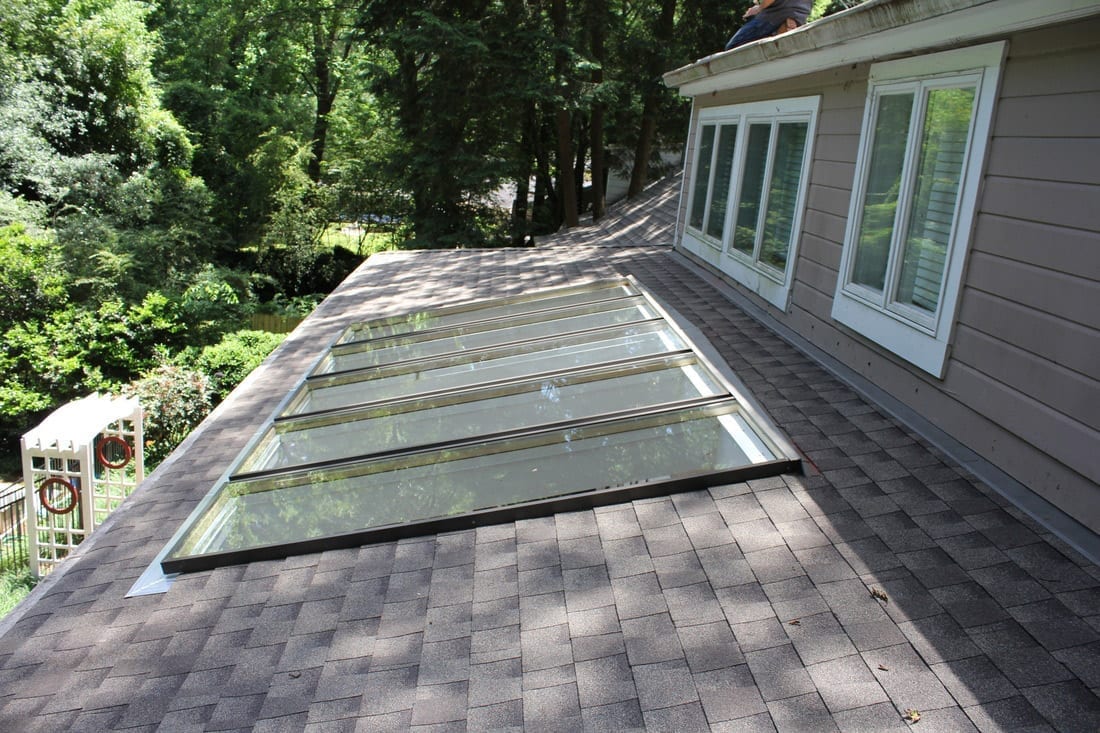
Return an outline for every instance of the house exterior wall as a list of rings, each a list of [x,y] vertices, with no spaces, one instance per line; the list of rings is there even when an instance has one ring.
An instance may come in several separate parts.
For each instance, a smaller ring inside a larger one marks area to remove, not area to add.
[[[855,170],[870,64],[860,64],[758,87],[723,92],[695,99],[695,115],[706,107],[814,94],[822,95],[807,200],[789,307],[785,313],[745,292],[780,321],[922,415],[982,457],[1092,529],[1100,533],[1100,163],[1100,75],[1100,18],[1010,36],[968,255],[957,317],[944,378],[937,379],[831,319]],[[694,138],[688,138],[687,165],[694,160]],[[685,199],[679,220],[683,229]]]

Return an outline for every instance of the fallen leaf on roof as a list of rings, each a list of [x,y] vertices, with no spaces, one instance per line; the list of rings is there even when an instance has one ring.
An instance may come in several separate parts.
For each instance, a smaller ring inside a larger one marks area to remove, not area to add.
[[[921,718],[921,714],[918,710],[914,709],[907,709],[904,714],[903,719],[911,723],[917,723]]]
[[[888,603],[889,599],[886,593],[882,590],[876,587],[872,587],[870,590],[870,595],[878,600]]]
[[[800,619],[795,618],[787,623],[790,625],[795,626],[800,625]]]

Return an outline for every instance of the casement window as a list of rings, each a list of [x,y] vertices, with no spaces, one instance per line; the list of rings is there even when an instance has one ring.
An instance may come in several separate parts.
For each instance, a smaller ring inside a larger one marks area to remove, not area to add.
[[[820,98],[806,97],[705,109],[700,112],[696,132],[688,214],[682,242],[685,248],[723,271],[782,310],[787,310],[792,270],[805,198],[812,141]]]
[[[1004,48],[1003,43],[983,46],[874,65],[871,69],[853,191],[836,294],[832,317],[938,378],[943,376],[959,294]]]

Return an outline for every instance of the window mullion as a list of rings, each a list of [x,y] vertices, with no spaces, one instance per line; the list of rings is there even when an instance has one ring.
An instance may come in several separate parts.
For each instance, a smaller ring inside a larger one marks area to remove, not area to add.
[[[706,203],[701,228],[702,233],[707,233],[710,216],[717,173],[717,169],[716,165],[718,157],[718,150],[722,127],[722,123],[716,122],[710,162],[709,177],[707,188]]]
[[[899,191],[898,201],[887,264],[885,281],[880,306],[886,310],[895,301],[903,251],[908,229],[908,224],[913,202],[912,197],[916,182],[916,177],[919,171],[918,158],[920,153],[927,102],[927,88],[925,83],[920,83],[915,91],[914,98],[914,107],[907,136],[907,145]]]
[[[745,117],[738,117],[732,124],[736,124],[736,139],[733,159],[730,172],[731,180],[723,237],[721,247],[723,251],[728,252],[732,247],[735,226],[743,183],[744,166],[746,157],[746,144],[748,123]]]
[[[765,230],[772,177],[774,173],[774,166],[777,144],[777,135],[779,127],[778,120],[773,118],[771,122],[771,127],[768,142],[768,152],[766,158],[760,202],[760,208],[757,219],[752,259],[755,264],[759,261]]]

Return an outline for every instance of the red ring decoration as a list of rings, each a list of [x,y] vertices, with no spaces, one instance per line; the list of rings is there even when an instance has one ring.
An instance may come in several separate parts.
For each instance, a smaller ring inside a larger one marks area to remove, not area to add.
[[[96,448],[96,454],[98,459],[103,466],[113,469],[120,469],[126,466],[132,458],[133,451],[128,443],[119,436],[111,435],[102,438]],[[109,444],[122,446],[123,457],[121,462],[115,463],[110,462],[106,457],[104,447]]]
[[[78,490],[68,481],[59,477],[51,477],[46,479],[39,485],[38,494],[41,505],[49,512],[56,515],[63,515],[74,511],[78,504],[80,499]],[[46,489],[52,485],[59,485],[65,487],[69,492],[71,496],[71,501],[68,507],[59,509],[52,505],[47,498]]]

